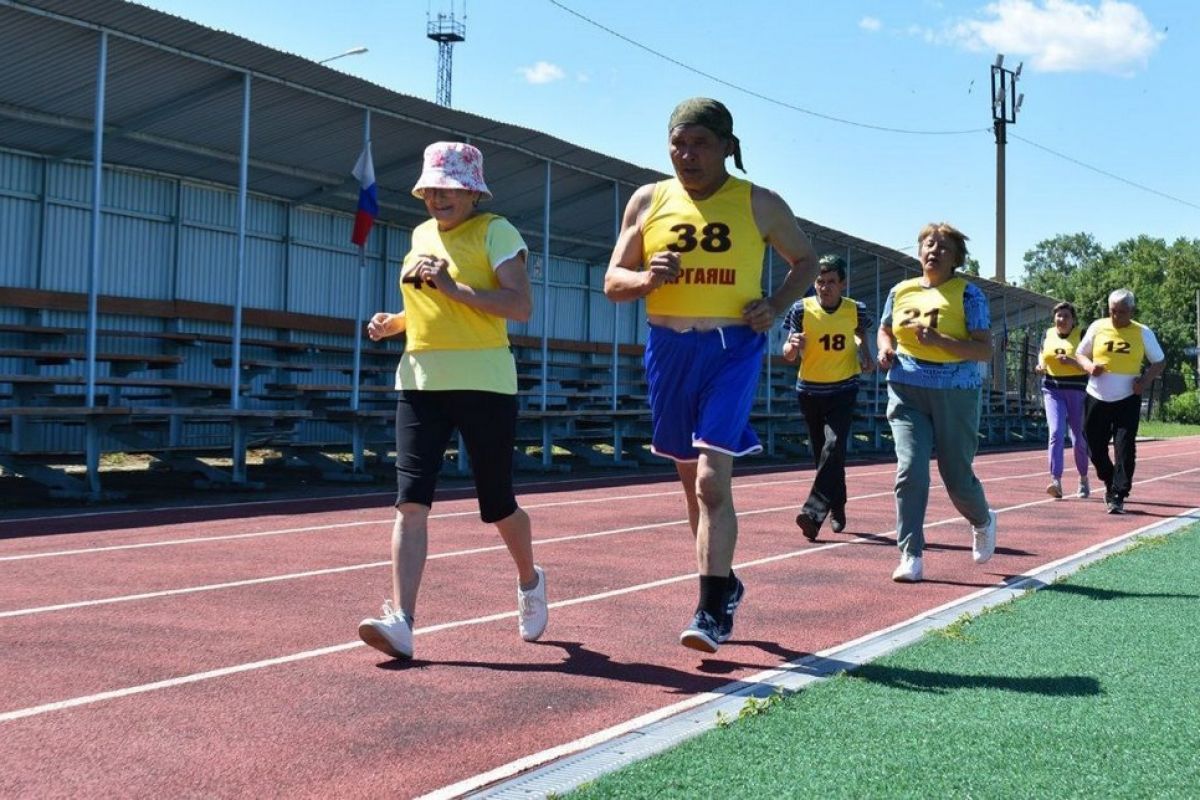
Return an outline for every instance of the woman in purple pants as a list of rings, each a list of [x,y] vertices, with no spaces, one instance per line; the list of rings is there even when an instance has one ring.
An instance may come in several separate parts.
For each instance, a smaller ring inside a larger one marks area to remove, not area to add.
[[[1049,433],[1049,464],[1051,479],[1046,492],[1057,499],[1062,497],[1062,476],[1064,465],[1064,443],[1066,428],[1070,427],[1075,463],[1079,476],[1078,496],[1085,499],[1090,493],[1088,478],[1088,449],[1082,431],[1087,374],[1075,361],[1075,352],[1080,342],[1082,330],[1078,324],[1075,308],[1070,302],[1061,302],[1053,308],[1054,325],[1045,332],[1042,343],[1040,359],[1035,371],[1043,375],[1043,397]]]

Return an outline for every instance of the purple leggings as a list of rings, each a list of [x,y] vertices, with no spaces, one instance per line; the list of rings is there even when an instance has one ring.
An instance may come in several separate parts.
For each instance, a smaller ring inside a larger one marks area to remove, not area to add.
[[[1046,417],[1049,430],[1049,445],[1048,449],[1050,474],[1054,479],[1061,479],[1063,471],[1063,453],[1066,428],[1070,427],[1076,467],[1081,478],[1087,476],[1089,467],[1088,448],[1082,431],[1084,411],[1085,392],[1081,389],[1042,388]]]

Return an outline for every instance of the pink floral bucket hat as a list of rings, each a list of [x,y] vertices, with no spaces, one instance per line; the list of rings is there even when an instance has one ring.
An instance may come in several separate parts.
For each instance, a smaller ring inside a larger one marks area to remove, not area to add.
[[[413,197],[422,198],[426,188],[445,189],[462,189],[481,193],[483,199],[491,199],[492,195],[485,184],[483,172],[483,157],[480,150],[469,144],[457,142],[435,142],[427,147],[424,152],[423,170],[412,191]]]

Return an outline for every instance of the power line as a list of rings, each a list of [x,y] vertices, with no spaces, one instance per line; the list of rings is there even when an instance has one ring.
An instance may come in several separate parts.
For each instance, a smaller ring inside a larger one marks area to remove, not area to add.
[[[958,135],[988,132],[991,128],[977,128],[962,130],[918,130],[897,128],[855,121],[811,110],[769,96],[723,79],[664,54],[594,20],[556,0],[547,1],[565,12],[619,39],[656,57],[727,87],[772,104],[825,120],[877,131],[913,135]],[[1074,164],[1133,187],[1200,211],[1200,205],[1151,188],[1081,161],[1015,134],[1011,134],[1014,138]]]
[[[1086,163],[1015,134],[1009,134],[1014,138],[1057,157],[1133,187],[1195,209],[1200,210],[1200,205],[1189,201],[1146,186]]]
[[[666,55],[588,17],[556,0],[547,0],[553,5],[585,22],[654,56],[727,87],[778,106],[830,121],[862,128],[886,132],[913,135],[952,135],[973,134],[990,130],[986,128],[976,128],[961,130],[919,130],[898,128],[865,123],[838,117],[798,106],[766,95],[723,79]]]

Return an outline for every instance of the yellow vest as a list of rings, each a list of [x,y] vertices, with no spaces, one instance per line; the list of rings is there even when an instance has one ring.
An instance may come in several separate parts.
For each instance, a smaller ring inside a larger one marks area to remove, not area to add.
[[[942,363],[960,362],[964,359],[954,357],[941,348],[918,342],[913,328],[903,324],[906,320],[921,323],[957,340],[965,341],[969,338],[963,302],[967,281],[960,277],[954,277],[936,287],[930,288],[921,287],[920,278],[909,279],[898,284],[894,293],[892,311],[892,330],[897,342],[898,352],[927,361]]]
[[[1116,328],[1108,318],[1098,323],[1093,337],[1092,354],[1092,362],[1103,365],[1110,373],[1129,375],[1139,375],[1145,355],[1145,348],[1143,336],[1143,325],[1133,320],[1126,327]]]
[[[406,350],[457,350],[507,347],[509,343],[505,319],[447,299],[443,293],[427,285],[418,288],[411,283],[400,283],[406,319]],[[485,213],[476,215],[448,231],[440,231],[435,220],[428,220],[413,230],[411,248],[402,265],[402,274],[407,273],[421,255],[432,255],[449,261],[449,274],[457,281],[477,289],[492,290],[499,288],[499,282],[490,262],[486,247],[487,228],[497,215]]]
[[[1087,374],[1084,370],[1074,363],[1063,364],[1058,361],[1057,355],[1073,356],[1080,342],[1082,333],[1080,328],[1077,324],[1064,339],[1059,333],[1056,327],[1052,326],[1047,330],[1044,336],[1041,354],[1041,358],[1047,374],[1053,377],[1074,377],[1083,376]]]
[[[826,311],[815,296],[803,299],[804,312],[801,323],[805,337],[805,347],[798,374],[801,381],[817,383],[831,383],[843,381],[860,373],[855,332],[858,326],[858,310],[854,301],[843,297],[837,309],[832,312]]]
[[[667,249],[681,254],[681,273],[676,282],[662,285],[646,297],[646,312],[651,315],[741,318],[743,309],[749,303],[762,297],[762,274],[765,243],[754,219],[751,207],[751,182],[731,176],[713,196],[701,201],[693,200],[676,178],[657,182],[643,228],[643,264],[648,265],[653,255]]]

